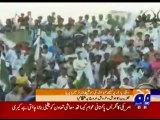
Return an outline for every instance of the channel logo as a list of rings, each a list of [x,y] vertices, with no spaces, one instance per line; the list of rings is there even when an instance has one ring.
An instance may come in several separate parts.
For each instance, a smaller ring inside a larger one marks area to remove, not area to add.
[[[149,106],[151,102],[151,97],[150,90],[146,90],[148,89],[144,90],[146,89],[142,90],[133,90],[133,93],[134,105],[138,107],[139,108],[144,107],[145,108]]]

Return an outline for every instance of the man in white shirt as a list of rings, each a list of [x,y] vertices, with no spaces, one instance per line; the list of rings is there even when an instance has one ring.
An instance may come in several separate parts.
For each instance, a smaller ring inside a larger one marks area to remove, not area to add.
[[[153,22],[153,26],[152,33],[151,32],[150,36],[153,41],[154,47],[157,51],[160,47],[160,39],[159,41],[160,36],[160,32],[156,22]]]
[[[47,28],[46,31],[41,33],[41,37],[44,39],[45,43],[48,47],[51,47],[53,45],[53,41],[57,39],[58,35],[57,32],[53,32],[52,33],[51,28]]]
[[[95,55],[99,55],[97,54],[103,55],[104,53],[105,52],[100,49],[101,46],[100,41],[95,41],[95,47],[91,52]]]
[[[139,28],[138,26],[134,31],[134,35],[136,36],[138,32],[141,32],[142,34],[142,38],[144,41],[145,35],[145,34],[147,30],[143,22],[144,21],[140,22]]]
[[[53,83],[52,77],[48,76],[46,76],[46,83],[45,83],[39,87],[42,89],[57,89],[59,87],[57,85]]]
[[[138,73],[135,65],[133,63],[133,66],[132,64],[128,70],[128,73],[130,81],[130,85],[134,87],[135,89],[138,85],[139,81],[139,73]]]
[[[61,68],[61,74],[58,78],[57,80],[57,84],[59,87],[60,88],[64,88],[64,86],[66,86],[68,78],[67,73],[67,72],[66,68]]]
[[[16,102],[20,101],[18,102],[22,101],[22,97],[21,93],[22,91],[20,90],[22,90],[20,87],[16,86],[17,87],[13,88],[14,89],[5,96],[5,100],[6,102],[9,101],[15,102],[18,101]],[[20,92],[20,91],[21,91],[21,92]]]
[[[120,35],[118,34],[116,34],[114,38],[114,46],[118,48],[119,47],[123,48],[125,43],[123,42],[125,41],[120,41]]]
[[[91,23],[92,27],[94,23],[95,24],[97,25],[98,24],[95,16],[92,16],[92,21]]]
[[[101,41],[107,41],[108,38],[107,35],[108,32],[106,30],[102,30],[101,35],[100,37]]]
[[[107,25],[106,24],[107,22],[103,20],[103,15],[101,14],[100,13],[99,18],[98,25],[96,26],[100,26],[102,28],[106,29]]]
[[[88,29],[88,33],[91,34],[96,30],[98,33],[99,36],[101,34],[101,30],[97,27],[97,23],[95,22],[91,24],[93,25],[89,28]]]
[[[81,41],[78,41],[78,43],[77,47],[75,51],[76,53],[81,52],[82,52],[82,53],[86,59],[87,58],[89,61],[89,53],[87,51],[82,45]]]
[[[81,76],[82,78],[83,71],[85,73],[87,78],[88,78],[90,86],[93,87],[95,83],[92,71],[92,69],[90,61],[89,61],[83,57],[83,56],[82,52],[78,52],[78,58],[73,61],[73,67],[76,72],[77,72],[77,80],[80,80]]]
[[[24,59],[24,52],[23,54],[21,50],[19,50],[14,53],[14,57],[13,58],[15,59],[12,59],[12,64],[11,62],[12,70],[13,73],[12,74],[16,76],[18,75],[18,73],[19,69],[23,66],[24,62],[25,57]]]
[[[96,84],[96,88],[100,88],[101,84],[99,78],[100,62],[101,60],[101,55],[96,55],[95,57],[96,61],[93,63],[93,67],[92,68],[94,72],[94,77]]]
[[[127,56],[125,56],[125,62],[121,63],[117,68],[120,74],[120,78],[121,84],[122,86],[124,84],[123,79],[126,77],[128,77],[128,73],[127,72],[128,68],[133,64],[129,61],[129,57]]]
[[[26,14],[28,14],[26,18],[28,19],[28,23],[30,29],[33,24],[33,20],[31,11],[27,11],[29,12]]]
[[[126,44],[125,44],[127,40],[127,35],[125,33],[124,29],[120,31],[120,41],[122,41],[126,47]]]
[[[89,22],[89,15],[85,15],[85,21],[84,19],[85,25],[85,26],[87,29],[91,27],[91,24]]]
[[[56,28],[56,31],[62,31],[63,34],[64,30],[64,24],[63,26],[64,19],[60,17],[60,18],[56,20],[58,20],[58,24]]]
[[[126,76],[123,80],[123,83],[125,84],[121,84],[119,88],[122,89],[133,89],[135,88],[129,85],[129,80]]]
[[[134,30],[134,29],[136,25],[135,19],[134,18],[130,18],[127,23],[123,26],[123,28],[125,31],[126,32],[127,31]]]
[[[65,39],[68,39],[73,37],[74,31],[71,27],[70,25],[66,25],[65,29],[64,30],[63,35]]]
[[[113,48],[109,46],[107,42],[106,41],[102,41],[102,44],[101,49],[99,53],[102,57],[101,61],[105,60],[104,59],[104,55],[105,53],[109,53],[110,56],[113,51]]]
[[[16,53],[15,50],[10,48],[7,46],[6,45],[6,50],[5,55],[6,53],[5,57],[6,61],[10,63],[11,64],[12,63],[15,58],[16,60],[17,55],[16,57]]]
[[[52,53],[48,51],[48,46],[46,45],[44,45],[42,51],[41,55],[42,53],[42,57],[44,57],[44,58],[46,62],[46,63],[50,63],[52,61],[53,55]]]
[[[123,49],[123,55],[128,56],[129,56],[130,60],[133,61],[139,58],[140,58],[140,56],[136,49],[134,47],[132,43],[130,44],[126,47]]]
[[[81,51],[77,53],[78,57],[78,58],[73,61],[73,67],[74,69],[77,73],[77,80],[80,80],[81,77],[85,68],[87,67],[88,63],[86,59],[82,57],[84,56],[83,55]]]

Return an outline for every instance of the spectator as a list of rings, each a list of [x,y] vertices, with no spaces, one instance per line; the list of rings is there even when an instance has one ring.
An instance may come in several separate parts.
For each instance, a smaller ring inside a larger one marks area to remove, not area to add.
[[[93,64],[93,72],[96,84],[96,88],[100,88],[101,84],[102,84],[99,79],[100,78],[99,75],[100,67],[101,55],[96,55],[95,58],[95,62]]]
[[[108,79],[104,81],[104,87],[102,88],[106,89],[110,89],[114,86],[113,85],[112,79],[108,78]]]
[[[108,76],[105,75],[103,78],[103,82],[102,86],[106,85],[107,83],[104,82],[109,79],[110,80],[112,80],[112,84],[116,83],[118,80],[118,78],[117,77],[114,69],[111,69],[109,72]]]
[[[100,64],[99,75],[100,79],[99,77],[101,84],[104,76],[105,74],[107,77],[110,70],[112,67],[112,63],[109,58],[110,58],[110,57],[109,53],[105,53],[104,55],[104,59]]]
[[[46,45],[44,45],[42,51],[42,57],[44,57],[46,63],[48,63],[52,61],[52,57],[53,57],[52,53],[48,51],[48,46]]]
[[[51,82],[53,81],[52,78],[53,77],[48,76],[46,76],[46,81],[43,85],[42,84],[40,88],[43,89],[55,89],[59,87],[55,84]]]
[[[123,80],[124,84],[120,86],[120,89],[134,89],[134,87],[130,86],[129,83],[129,79],[128,78],[124,78]]]
[[[123,81],[124,78],[127,77],[127,70],[132,64],[130,61],[128,56],[125,56],[124,62],[121,63],[117,68],[120,74],[120,78],[122,86],[124,84]]]
[[[22,101],[22,94],[23,92],[22,87],[16,86],[12,89],[13,90],[9,92],[5,97],[5,101],[7,102],[11,101],[14,102],[18,101],[16,102],[21,101]]]
[[[24,13],[21,13],[21,15],[18,20],[18,22],[20,25],[20,29],[24,29],[22,30],[26,29],[26,24],[27,26],[26,22],[27,24]]]
[[[155,61],[152,62],[151,65],[154,72],[155,74],[160,68],[160,53],[156,53],[155,56]]]
[[[28,78],[25,74],[25,72],[23,68],[20,68],[19,71],[19,75],[16,79],[16,84],[24,86],[26,85],[30,85],[31,83],[28,79]]]
[[[57,80],[57,84],[59,87],[60,88],[64,88],[64,86],[66,86],[68,79],[67,72],[66,68],[61,68],[61,74],[58,78]]]
[[[84,23],[85,21],[85,27],[88,29],[91,25],[89,22],[89,15],[85,15],[85,16],[84,19],[85,17]]]
[[[151,63],[155,61],[155,54],[159,52],[158,51],[154,50],[154,45],[151,43],[149,46],[149,53],[148,51],[149,57],[149,62]]]

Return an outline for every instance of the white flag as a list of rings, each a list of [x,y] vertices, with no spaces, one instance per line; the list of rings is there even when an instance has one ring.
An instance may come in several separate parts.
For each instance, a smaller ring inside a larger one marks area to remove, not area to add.
[[[55,62],[55,65],[54,70],[60,70],[59,66],[57,62]]]
[[[41,31],[42,30],[38,29],[37,36],[38,36],[36,42],[35,40],[34,46],[36,46],[35,55],[34,56],[34,60],[37,61],[39,59],[40,55],[40,35]]]
[[[34,56],[34,60],[37,61],[39,59],[40,55],[40,35],[35,42],[34,45],[36,45],[35,55]]]
[[[6,38],[7,37],[3,34],[0,34],[0,40],[1,40],[7,45],[8,45],[9,48],[12,48],[16,46],[16,44],[10,40]]]

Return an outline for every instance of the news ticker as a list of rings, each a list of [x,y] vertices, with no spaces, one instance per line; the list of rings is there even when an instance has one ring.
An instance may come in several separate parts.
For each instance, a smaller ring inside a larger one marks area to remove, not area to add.
[[[29,119],[32,118],[56,118],[63,119],[67,118],[69,119],[73,118],[77,119],[84,118],[94,118],[92,119],[98,118],[96,119],[103,118],[101,119],[108,118],[132,118],[144,118],[142,119],[149,118],[160,118],[160,115],[158,110],[160,105],[160,90],[124,90],[106,89],[100,90],[96,89],[80,90],[67,90],[63,89],[53,90],[38,89],[36,92],[36,96],[34,96],[34,98],[36,97],[36,102],[4,102],[0,103],[0,118],[5,118],[9,119],[18,118],[24,118],[24,116]]]
[[[82,102],[134,102],[140,105],[140,104],[144,104],[145,101],[146,105],[150,103],[151,101],[154,102],[159,102],[160,100],[160,90],[146,90],[148,89],[140,90],[139,89],[133,90],[123,90],[105,89],[101,90],[97,89],[77,90],[67,90],[63,89],[53,90],[37,89],[36,92],[36,101],[39,102],[79,102],[77,101]]]

